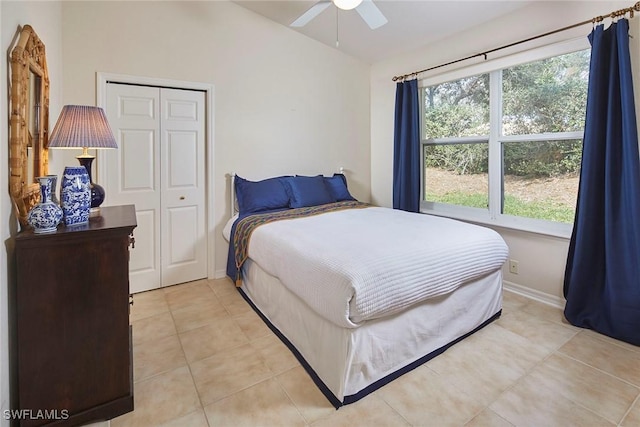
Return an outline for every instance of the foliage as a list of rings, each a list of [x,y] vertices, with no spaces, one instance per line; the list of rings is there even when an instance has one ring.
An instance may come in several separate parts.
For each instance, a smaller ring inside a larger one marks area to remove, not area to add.
[[[503,166],[505,175],[514,175],[534,178],[541,177],[550,177],[570,174],[575,175],[580,171],[582,146],[581,139],[571,141],[542,141],[519,143],[504,143],[503,148]]]
[[[572,207],[551,201],[539,201],[530,202],[524,201],[512,195],[505,195],[504,200],[504,214],[538,219],[568,223],[572,223],[574,219],[574,211]],[[455,191],[439,196],[428,193],[426,199],[436,202],[479,208],[487,208],[488,201],[486,194],[478,193],[470,193]]]
[[[565,132],[581,130],[584,126],[588,77],[589,49],[505,69],[502,73],[502,129],[504,135],[526,135],[553,132]],[[425,138],[436,138],[482,136],[486,137],[489,133],[489,74],[482,74],[430,87],[424,90]],[[503,145],[503,173],[531,177],[543,177],[577,173],[580,167],[581,155],[581,141],[544,141],[510,142]],[[469,144],[455,144],[429,145],[425,150],[425,164],[429,167],[437,167],[463,174],[487,173],[487,143]]]
[[[503,134],[508,135],[516,135],[583,130],[586,107],[586,98],[588,79],[589,49],[577,52],[554,57],[521,65],[503,70]]]
[[[451,171],[455,171],[459,174],[467,174],[488,173],[488,146],[485,142],[476,144],[465,144],[429,145],[425,146],[425,163],[427,167],[435,167]]]
[[[425,133],[428,138],[462,137],[467,136],[487,135],[489,131],[489,74],[482,74],[430,87],[425,89]]]

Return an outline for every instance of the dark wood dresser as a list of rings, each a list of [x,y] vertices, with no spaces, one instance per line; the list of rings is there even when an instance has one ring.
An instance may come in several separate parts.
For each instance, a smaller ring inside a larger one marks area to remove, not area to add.
[[[21,419],[16,424],[23,426],[53,425],[68,426],[109,419],[133,410],[133,394],[131,332],[129,317],[129,282],[128,278],[129,252],[132,232],[136,225],[135,205],[101,207],[101,215],[90,219],[88,224],[71,227],[59,226],[56,232],[47,234],[35,234],[30,230],[19,233],[15,239],[16,269],[15,310],[15,339],[13,352],[15,371],[15,398],[12,406]]]

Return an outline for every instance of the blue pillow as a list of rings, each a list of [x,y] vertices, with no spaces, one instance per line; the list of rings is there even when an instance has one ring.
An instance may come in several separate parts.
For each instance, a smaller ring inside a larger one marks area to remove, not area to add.
[[[342,174],[335,174],[331,177],[325,177],[324,179],[327,187],[330,192],[336,201],[355,200],[350,194],[347,188],[346,177]]]
[[[314,177],[300,176],[287,178],[284,182],[288,192],[290,201],[289,206],[292,208],[296,208],[314,206],[336,202],[336,200],[326,186],[323,175],[313,176]]]
[[[283,183],[283,177],[271,178],[255,182],[236,176],[235,179],[235,189],[239,212],[240,215],[269,210],[289,207],[289,197]]]

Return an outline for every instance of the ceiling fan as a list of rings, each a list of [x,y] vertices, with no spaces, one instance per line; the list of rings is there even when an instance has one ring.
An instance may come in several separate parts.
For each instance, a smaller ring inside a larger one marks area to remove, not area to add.
[[[375,29],[389,22],[372,0],[320,0],[292,23],[289,25],[292,27],[303,27],[332,4],[341,9],[348,10],[355,9],[371,29]]]

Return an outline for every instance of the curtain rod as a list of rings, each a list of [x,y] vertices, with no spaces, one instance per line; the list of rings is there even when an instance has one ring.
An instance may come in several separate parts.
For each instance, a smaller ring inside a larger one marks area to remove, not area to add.
[[[399,80],[403,81],[411,77],[416,77],[420,74],[429,71],[478,57],[484,56],[485,61],[487,58],[487,54],[511,47],[534,40],[591,23],[592,24],[597,24],[607,18],[614,18],[621,17],[629,13],[632,19],[634,15],[634,11],[640,12],[640,1],[634,4],[634,6],[618,10],[602,16],[598,16],[588,20],[565,27],[505,45],[489,50],[452,61],[428,68],[399,76],[395,76],[391,79],[395,82]]]

